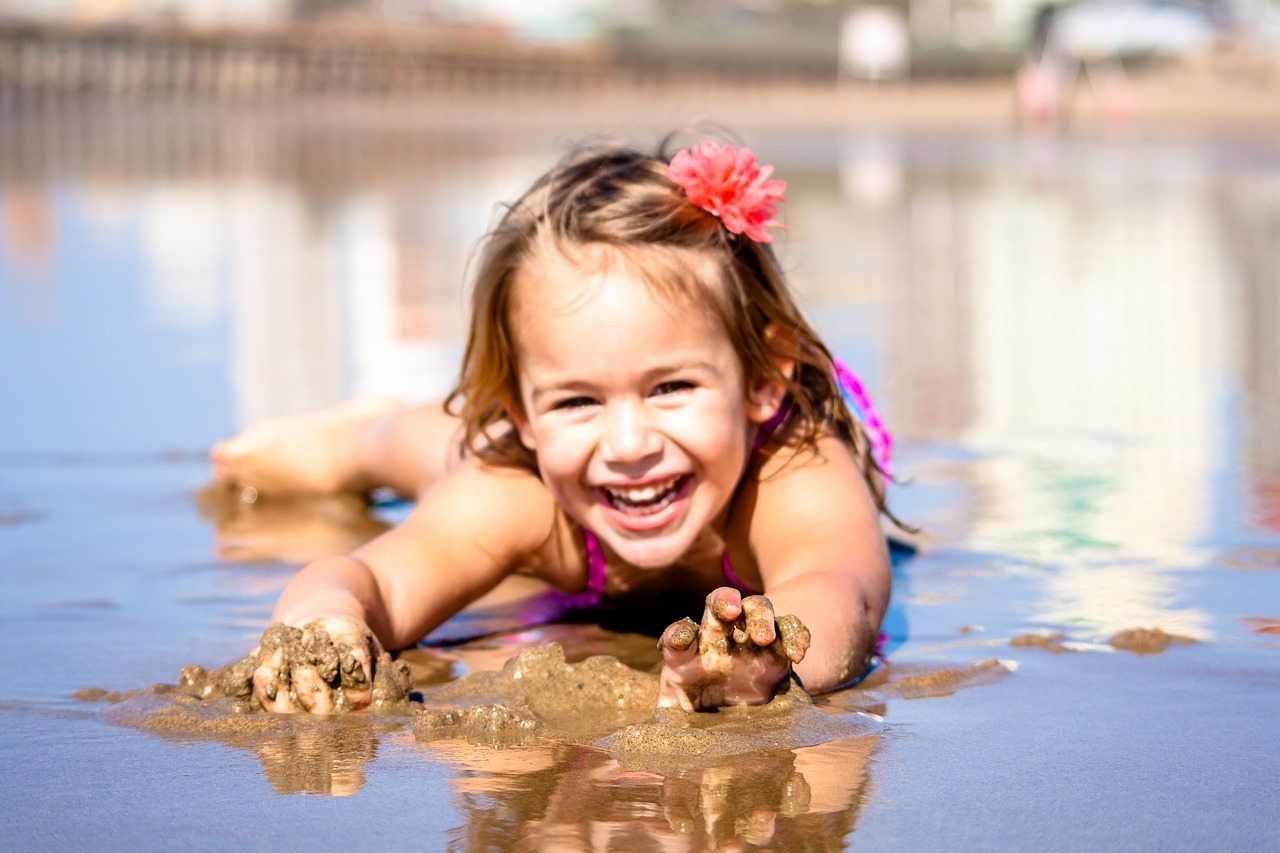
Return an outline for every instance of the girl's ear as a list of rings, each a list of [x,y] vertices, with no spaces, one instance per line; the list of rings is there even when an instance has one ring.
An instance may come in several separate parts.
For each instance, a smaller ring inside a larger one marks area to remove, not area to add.
[[[787,394],[787,386],[785,382],[773,375],[758,373],[748,381],[747,394],[747,414],[752,421],[763,423],[774,417],[784,404]],[[764,330],[764,338],[772,360],[780,375],[789,379],[793,378],[795,368],[794,347],[795,335],[774,323],[769,323]]]
[[[530,451],[536,451],[535,441],[527,419],[518,404],[508,400],[503,404],[508,417],[516,429],[522,445]]]

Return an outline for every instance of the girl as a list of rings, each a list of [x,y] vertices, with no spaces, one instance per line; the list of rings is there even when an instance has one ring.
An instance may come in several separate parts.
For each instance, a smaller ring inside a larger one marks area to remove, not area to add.
[[[576,605],[655,609],[706,597],[702,626],[685,618],[662,633],[661,703],[691,708],[766,702],[792,667],[813,693],[838,688],[865,670],[890,596],[889,558],[880,525],[889,440],[863,397],[867,428],[852,416],[841,394],[841,379],[856,384],[800,315],[768,243],[784,187],[747,150],[707,141],[666,160],[617,146],[579,152],[558,165],[509,208],[479,257],[470,331],[459,385],[443,407],[411,409],[393,403],[357,402],[324,413],[267,422],[215,447],[212,457],[217,477],[266,493],[392,487],[418,501],[406,522],[347,555],[313,561],[286,586],[272,618],[353,647],[367,683],[380,649],[408,647],[519,567],[574,595]],[[370,690],[332,687],[307,667],[289,666],[267,654],[254,675],[255,694],[269,710],[331,712],[336,703],[366,705]]]

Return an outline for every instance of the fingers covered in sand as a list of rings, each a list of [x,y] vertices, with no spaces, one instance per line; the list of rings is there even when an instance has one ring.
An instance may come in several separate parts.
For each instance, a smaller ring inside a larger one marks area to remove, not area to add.
[[[796,617],[789,615],[776,618],[770,600],[762,595],[743,598],[736,589],[723,587],[712,592],[707,598],[701,626],[686,617],[668,627],[659,642],[664,660],[660,683],[659,706],[695,710],[726,705],[761,704],[771,699],[780,683],[789,676],[792,665],[803,659],[810,642],[809,632]]]
[[[302,712],[325,715],[366,708],[374,699],[374,668],[380,652],[375,638],[364,626],[349,618],[324,618],[314,620],[299,628],[277,623],[264,632],[252,674],[252,694],[265,710],[281,713]]]

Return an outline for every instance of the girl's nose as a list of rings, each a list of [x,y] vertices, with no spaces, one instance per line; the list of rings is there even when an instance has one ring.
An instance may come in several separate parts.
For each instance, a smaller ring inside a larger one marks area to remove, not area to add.
[[[661,437],[649,420],[641,405],[619,405],[610,408],[606,416],[606,431],[602,444],[602,455],[606,461],[627,463],[639,461],[661,451]]]

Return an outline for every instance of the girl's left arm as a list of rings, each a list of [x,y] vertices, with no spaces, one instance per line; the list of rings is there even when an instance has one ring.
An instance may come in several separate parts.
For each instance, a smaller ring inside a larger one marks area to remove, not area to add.
[[[808,655],[795,668],[809,693],[819,693],[836,689],[862,674],[868,666],[890,598],[891,576],[888,548],[874,501],[851,450],[836,438],[821,438],[815,448],[783,462],[777,457],[764,464],[750,526],[750,540],[764,584],[764,590],[778,614],[796,614],[812,634]]]

